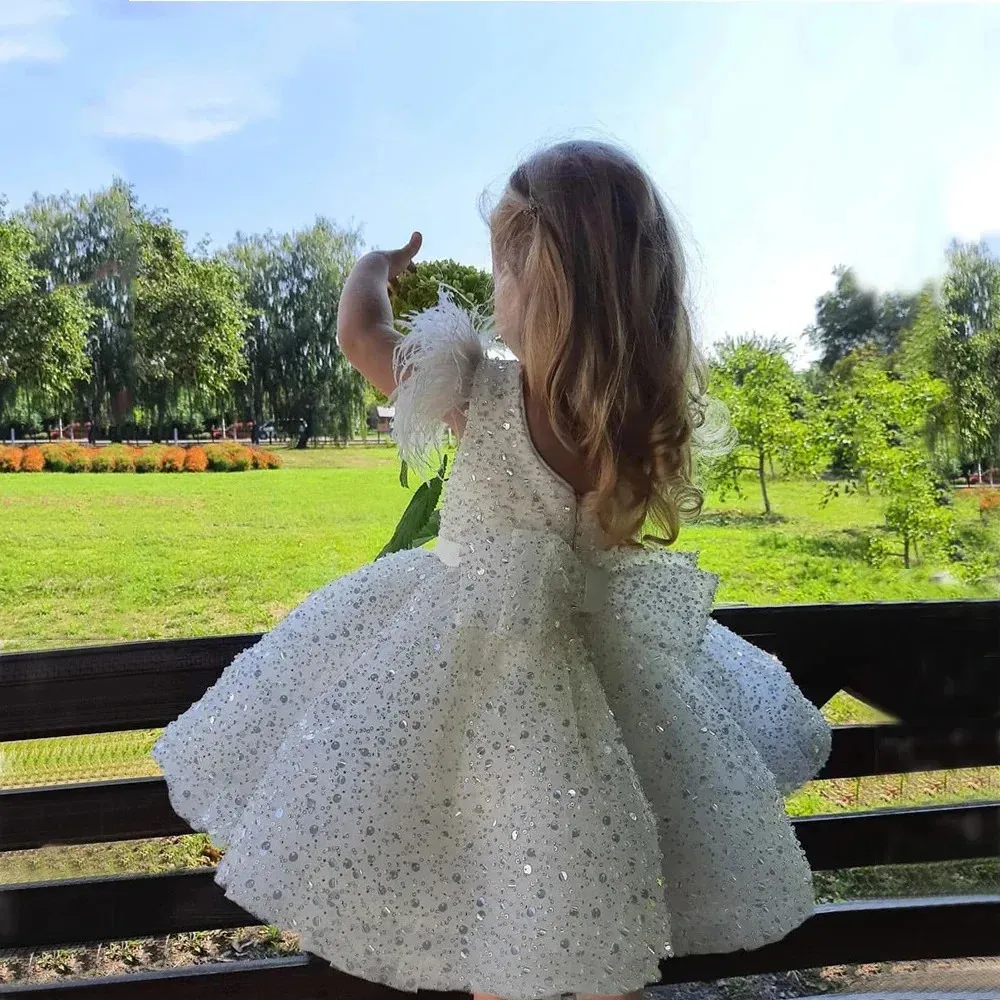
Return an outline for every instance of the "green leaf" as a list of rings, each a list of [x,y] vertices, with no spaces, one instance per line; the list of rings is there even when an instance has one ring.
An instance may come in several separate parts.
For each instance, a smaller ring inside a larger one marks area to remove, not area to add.
[[[390,539],[379,553],[376,559],[392,553],[422,546],[437,537],[440,526],[440,515],[437,508],[444,486],[448,464],[447,456],[444,456],[437,475],[429,481],[420,485],[411,499]],[[406,485],[401,471],[400,481],[402,485]]]
[[[407,462],[403,459],[400,466],[399,479],[400,485],[404,488],[408,488],[408,467]]]

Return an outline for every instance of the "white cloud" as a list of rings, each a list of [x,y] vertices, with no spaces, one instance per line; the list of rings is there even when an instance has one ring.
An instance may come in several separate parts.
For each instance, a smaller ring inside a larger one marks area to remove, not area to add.
[[[0,0],[0,64],[22,61],[53,62],[63,58],[67,51],[58,34],[58,26],[70,13],[69,6],[62,0]]]
[[[953,235],[962,240],[977,240],[992,232],[1000,231],[1000,146],[972,154],[958,154],[959,164],[953,169],[948,186],[947,201],[947,219]]]
[[[251,123],[274,114],[277,108],[277,100],[265,87],[241,74],[178,71],[147,74],[133,79],[109,93],[102,105],[92,113],[94,126],[99,133],[107,137],[150,140],[181,148],[188,147],[234,133]]]

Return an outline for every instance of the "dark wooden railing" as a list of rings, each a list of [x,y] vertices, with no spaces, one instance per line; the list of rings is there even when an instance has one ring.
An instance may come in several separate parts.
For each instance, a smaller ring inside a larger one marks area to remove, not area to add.
[[[894,718],[893,724],[838,727],[824,779],[1000,765],[1000,601],[719,609],[716,618],[762,647],[780,656],[807,695],[818,705],[843,689]],[[162,727],[200,696],[235,655],[258,637],[239,636],[0,655],[0,741]],[[664,984],[837,964],[1000,955],[1000,885],[993,895],[852,901],[818,906],[814,916],[781,942],[752,952],[673,959],[661,965]],[[207,869],[174,873],[67,880],[0,887],[0,949],[36,949],[253,925],[258,921],[225,898]],[[799,819],[794,823],[814,871],[1000,857],[1000,801],[926,808],[892,809]],[[182,834],[188,829],[171,810],[161,778],[144,778],[0,791],[0,853],[58,844],[97,843]],[[68,988],[92,1000],[124,996],[146,1000],[248,997],[388,999],[394,991],[351,978],[308,956],[193,967],[50,985],[0,987],[0,993],[62,996]]]

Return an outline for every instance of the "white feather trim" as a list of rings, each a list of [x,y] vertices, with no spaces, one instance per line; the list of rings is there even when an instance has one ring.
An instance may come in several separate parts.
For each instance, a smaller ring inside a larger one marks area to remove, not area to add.
[[[494,337],[491,317],[478,309],[459,304],[460,293],[442,284],[437,305],[403,319],[407,333],[395,350],[393,361],[397,387],[393,397],[395,412],[393,431],[400,455],[414,471],[426,479],[435,475],[439,467],[444,420],[447,415],[466,405],[470,397],[475,373]]]

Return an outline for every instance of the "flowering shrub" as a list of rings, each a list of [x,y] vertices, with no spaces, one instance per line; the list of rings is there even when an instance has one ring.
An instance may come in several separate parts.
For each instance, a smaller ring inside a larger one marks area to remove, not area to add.
[[[102,473],[111,472],[113,465],[113,457],[110,453],[110,448],[94,448],[91,453],[90,458],[90,471],[96,473]]]
[[[184,448],[174,446],[170,446],[165,449],[160,467],[163,472],[180,472],[184,470],[185,466],[186,452]]]
[[[231,450],[229,453],[229,471],[245,471],[249,469],[253,466],[253,455],[250,449],[243,447],[238,447]]]
[[[44,457],[44,467],[46,471],[59,472],[66,472],[70,471],[69,459],[65,448],[60,444],[46,444],[41,447],[41,451]]]
[[[185,471],[194,472],[205,472],[208,467],[208,460],[206,454],[205,449],[199,446],[192,446],[186,450],[184,461],[184,467]]]
[[[109,453],[112,471],[118,473],[135,472],[135,459],[140,450],[126,445],[119,444],[109,446],[102,450]]]
[[[229,457],[229,450],[226,445],[212,444],[204,448],[206,456],[208,470],[215,472],[225,472],[230,471],[231,467]]]
[[[244,471],[250,469],[281,469],[282,461],[279,455],[272,451],[244,446],[236,442],[221,442],[204,446],[195,445],[188,447],[155,445],[139,448],[123,444],[114,444],[102,447],[88,447],[72,442],[57,442],[34,446],[0,446],[0,472],[37,472],[42,471],[67,472],[167,472]]]
[[[1000,515],[1000,488],[992,488],[984,487],[977,490],[978,500],[978,507],[981,517],[984,519],[991,515]]]
[[[254,449],[252,453],[253,464],[253,468],[258,469],[278,469],[282,467],[282,459],[278,454],[272,451],[264,449]]]
[[[41,448],[33,445],[25,448],[21,457],[20,467],[20,471],[25,472],[41,472],[45,466],[45,458]]]
[[[134,468],[137,473],[146,473],[159,471],[163,466],[163,462],[166,449],[160,445],[152,445],[142,449],[134,456]]]
[[[91,457],[94,449],[71,443],[70,445],[66,446],[64,451],[70,472],[86,472],[90,470],[91,462]]]

